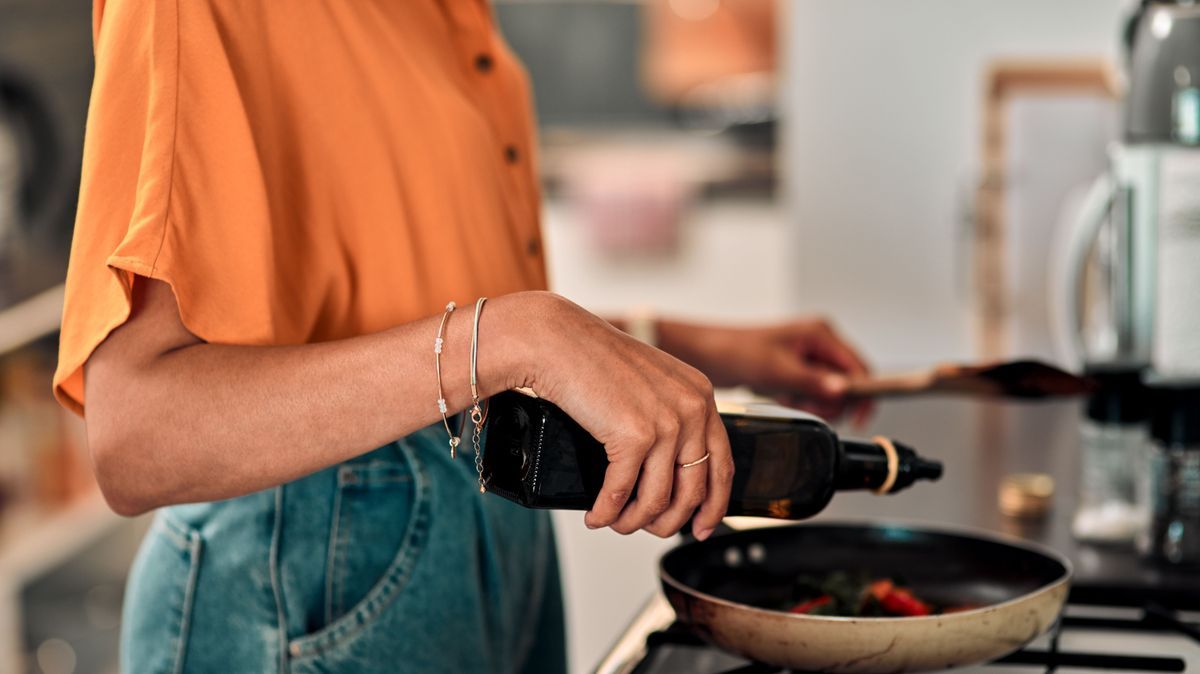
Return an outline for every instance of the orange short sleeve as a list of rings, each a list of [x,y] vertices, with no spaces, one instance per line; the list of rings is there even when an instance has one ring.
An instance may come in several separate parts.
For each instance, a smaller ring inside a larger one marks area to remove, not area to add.
[[[181,79],[180,34],[176,2],[110,2],[96,34],[97,65],[85,147],[83,179],[67,284],[56,393],[69,407],[82,411],[82,364],[100,342],[129,316],[132,284],[136,275],[164,280],[174,287],[186,327],[206,341],[266,342],[272,340],[273,303],[269,301],[272,247],[267,200],[254,153],[254,140],[238,110],[239,98],[233,75],[220,58],[205,59],[191,66],[202,71]],[[203,227],[192,216],[203,213]]]
[[[164,280],[173,288],[185,326],[206,342],[254,345],[300,343],[352,336],[432,314],[449,299],[469,303],[475,296],[544,287],[529,97],[523,72],[495,34],[487,12],[451,15],[435,0],[378,3],[254,0],[109,0],[95,3],[96,70],[85,142],[83,176],[68,277],[55,392],[64,405],[83,413],[83,365],[96,347],[129,317],[132,286],[138,276]],[[475,68],[480,52],[489,54],[488,68]],[[438,265],[452,250],[458,264]]]

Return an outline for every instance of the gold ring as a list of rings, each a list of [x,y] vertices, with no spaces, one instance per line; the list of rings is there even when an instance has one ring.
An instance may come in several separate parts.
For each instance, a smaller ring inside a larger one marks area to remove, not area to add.
[[[684,463],[677,463],[677,467],[682,468],[686,468],[696,466],[705,463],[709,459],[710,455],[707,451],[705,455],[698,459],[690,462]]]

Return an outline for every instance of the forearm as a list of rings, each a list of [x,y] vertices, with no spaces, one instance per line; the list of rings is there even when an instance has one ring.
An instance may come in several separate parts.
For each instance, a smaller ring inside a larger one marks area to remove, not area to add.
[[[717,386],[733,386],[741,383],[728,366],[724,367],[714,358],[714,354],[731,353],[729,342],[737,329],[725,328],[656,317],[655,321],[656,347],[703,372]],[[606,317],[607,321],[622,331],[629,332],[629,321],[624,318]]]
[[[170,351],[119,372],[105,371],[103,365],[90,366],[87,379],[120,380],[121,386],[106,386],[103,395],[88,394],[89,436],[96,451],[98,477],[111,493],[125,495],[129,502],[112,504],[120,510],[135,512],[170,503],[216,500],[245,494],[295,479],[392,441],[440,419],[432,350],[440,315],[357,338],[299,346],[236,346],[199,343]],[[487,396],[522,382],[513,381],[521,351],[519,337],[509,326],[535,319],[518,295],[489,300],[481,318],[479,356],[481,396]],[[462,307],[449,320],[443,354],[444,389],[450,414],[469,406],[469,347],[473,307]]]

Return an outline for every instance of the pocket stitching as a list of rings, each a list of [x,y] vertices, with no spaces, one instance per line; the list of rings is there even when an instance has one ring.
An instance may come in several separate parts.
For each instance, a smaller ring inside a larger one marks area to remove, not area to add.
[[[328,625],[360,604],[367,596],[346,605],[346,580],[348,572],[342,553],[352,543],[342,529],[350,530],[350,511],[342,511],[343,494],[348,490],[355,492],[394,485],[412,483],[412,464],[373,460],[368,462],[343,465],[338,470],[338,487],[335,491],[328,545],[324,623]],[[407,539],[403,539],[377,581],[385,578],[404,548],[404,544]],[[416,494],[413,498],[415,510]]]
[[[335,568],[336,555],[339,532],[340,513],[342,494],[342,490],[339,486],[334,495],[333,514],[327,551],[326,568],[331,569]],[[332,623],[334,619],[333,597],[335,585],[333,574],[326,574],[325,611],[324,622],[327,626]]]
[[[176,521],[164,511],[160,511],[154,520],[155,528],[162,533],[166,535],[177,548],[183,551],[190,551],[191,542],[193,535],[197,535],[195,529]]]
[[[431,504],[430,494],[433,488],[428,479],[424,466],[406,446],[403,449],[412,473],[414,489],[412,518],[396,556],[378,581],[357,604],[355,608],[315,632],[289,641],[288,652],[294,662],[318,655],[342,644],[371,624],[394,600],[410,579],[420,553],[423,549],[429,523]]]
[[[174,674],[182,674],[186,653],[187,645],[189,641],[192,615],[192,610],[202,551],[202,539],[196,531],[192,530],[188,534],[190,559],[188,578],[185,587],[183,604],[181,608],[181,617],[177,649],[175,661]]]
[[[188,554],[188,568],[186,580],[183,587],[183,599],[180,605],[180,618],[177,633],[173,636],[175,643],[170,671],[174,674],[182,673],[189,641],[194,599],[203,547],[203,539],[199,531],[174,519],[164,510],[160,510],[154,520],[151,531],[161,534],[166,542],[173,546],[179,552]]]

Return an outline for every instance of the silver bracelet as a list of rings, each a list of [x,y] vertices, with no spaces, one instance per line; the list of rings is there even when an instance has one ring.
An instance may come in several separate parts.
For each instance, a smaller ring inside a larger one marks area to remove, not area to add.
[[[476,301],[471,340],[470,357],[470,382],[472,401],[470,416],[473,425],[472,440],[475,456],[475,463],[478,479],[479,490],[481,494],[487,491],[483,475],[481,444],[481,434],[486,418],[486,403],[482,407],[479,395],[477,377],[477,363],[479,320],[486,297],[481,297]]]
[[[434,346],[436,376],[437,374],[438,398],[437,403],[438,409],[449,437],[448,443],[451,459],[456,458],[456,451],[461,441],[461,427],[458,436],[453,432],[447,414],[448,410],[443,388],[441,361],[441,355],[443,350],[445,329],[450,315],[456,308],[456,304],[452,301],[447,304],[440,324]]]

